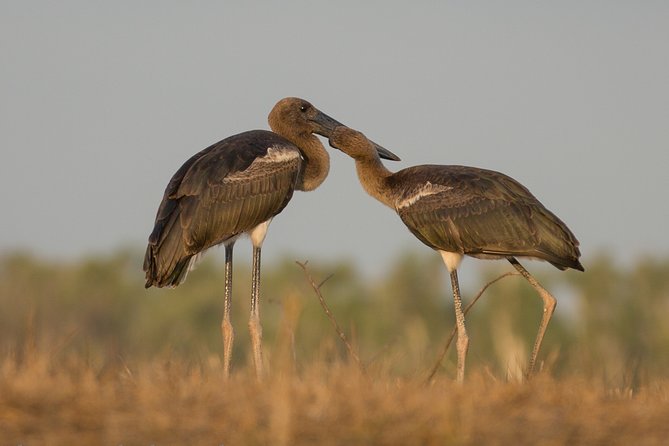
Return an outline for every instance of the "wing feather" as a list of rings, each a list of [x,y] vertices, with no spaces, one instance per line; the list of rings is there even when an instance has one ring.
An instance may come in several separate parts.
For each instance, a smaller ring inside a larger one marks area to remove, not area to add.
[[[569,267],[580,269],[578,242],[574,235],[560,219],[547,209],[521,184],[509,177],[498,172],[462,166],[417,166],[399,172],[393,175],[390,183],[396,192],[396,210],[411,232],[424,243],[432,248],[479,257],[527,256],[545,260],[562,269]]]
[[[183,280],[194,256],[212,246],[219,244],[250,230],[281,212],[290,200],[300,173],[302,161],[299,149],[283,138],[271,132],[257,130],[236,135],[209,147],[189,159],[175,174],[169,183],[158,211],[154,228],[149,238],[144,264],[147,280],[146,286],[175,286]]]

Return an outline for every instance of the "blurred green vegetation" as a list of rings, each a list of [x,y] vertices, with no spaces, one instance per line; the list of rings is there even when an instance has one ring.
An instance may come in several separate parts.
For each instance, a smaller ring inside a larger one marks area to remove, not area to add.
[[[0,256],[0,346],[4,355],[22,356],[28,347],[46,350],[55,360],[76,354],[95,364],[139,361],[166,354],[194,360],[205,360],[221,353],[220,322],[222,314],[223,264],[219,258],[208,255],[177,289],[144,290],[140,252],[124,249],[105,257],[86,258],[75,262],[47,261],[19,251]],[[598,377],[615,385],[636,386],[669,375],[669,259],[643,258],[627,269],[616,265],[609,256],[602,255],[585,261],[586,273],[562,272],[525,261],[527,268],[558,298],[558,309],[549,327],[540,357],[553,374]],[[407,254],[395,260],[384,276],[371,280],[360,275],[352,263],[309,263],[309,271],[318,283],[332,274],[321,289],[340,326],[349,335],[367,366],[384,361],[400,374],[421,374],[429,371],[453,326],[452,296],[448,277],[439,256],[423,251]],[[525,365],[541,315],[541,300],[520,276],[506,278],[491,287],[466,318],[471,341],[467,367],[484,367],[496,375],[514,376]],[[292,258],[263,266],[261,315],[269,363],[287,300],[299,303],[299,320],[294,329],[294,356],[298,365],[316,359],[347,356],[302,270]],[[251,273],[244,261],[235,263],[232,319],[236,334],[233,364],[246,363],[249,351],[247,323]],[[477,284],[464,289],[464,300],[469,303],[478,288],[501,273],[513,269],[507,262],[469,262],[461,273],[461,280]],[[445,359],[443,373],[454,373],[454,352]]]

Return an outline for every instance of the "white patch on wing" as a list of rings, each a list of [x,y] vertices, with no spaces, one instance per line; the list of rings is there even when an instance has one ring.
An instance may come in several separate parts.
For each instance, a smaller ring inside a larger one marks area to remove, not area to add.
[[[422,198],[426,196],[432,195],[454,189],[451,187],[437,184],[433,184],[428,181],[419,188],[407,194],[403,195],[396,200],[395,207],[398,210],[412,205]]]
[[[301,158],[301,154],[298,150],[281,147],[269,147],[266,155],[253,162],[278,162],[291,161],[295,159]]]
[[[285,164],[290,165],[295,163],[303,157],[300,152],[296,148],[280,147],[269,147],[266,155],[255,159],[249,167],[243,171],[236,172],[225,177],[224,183],[232,183],[242,181],[246,181],[250,178],[254,178],[258,172],[264,172],[275,169],[279,170],[279,165]]]

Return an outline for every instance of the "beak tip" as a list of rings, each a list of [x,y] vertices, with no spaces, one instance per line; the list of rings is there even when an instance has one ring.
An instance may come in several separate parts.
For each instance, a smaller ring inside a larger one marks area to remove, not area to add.
[[[375,147],[380,158],[392,161],[400,161],[400,158],[392,152],[379,145],[375,143],[373,143]]]

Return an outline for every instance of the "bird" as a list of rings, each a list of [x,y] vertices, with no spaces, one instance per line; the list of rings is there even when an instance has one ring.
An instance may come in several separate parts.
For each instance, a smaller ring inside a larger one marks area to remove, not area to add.
[[[279,100],[268,115],[270,130],[252,130],[228,137],[195,154],[182,165],[169,181],[158,209],[153,229],[148,240],[143,266],[146,276],[146,287],[175,287],[184,281],[197,260],[210,247],[223,244],[225,248],[224,312],[221,327],[223,342],[223,374],[227,377],[229,373],[234,331],[230,321],[233,247],[237,239],[244,234],[249,235],[253,246],[251,304],[249,324],[256,375],[259,379],[263,376],[262,353],[262,330],[259,313],[260,273],[261,248],[271,220],[286,207],[295,190],[312,191],[322,184],[329,172],[329,156],[316,134],[327,137],[334,128],[342,124],[320,111],[307,101],[299,98],[290,97]],[[398,156],[376,144],[379,156],[391,160],[399,160]]]
[[[369,140],[361,132],[341,125],[333,130],[329,139],[330,146],[343,152],[354,159],[359,180],[367,193],[396,212],[413,235],[426,245],[439,252],[450,275],[453,294],[457,329],[457,381],[462,383],[464,379],[466,353],[469,345],[459,287],[457,270],[464,256],[482,259],[507,259],[537,291],[543,301],[543,315],[533,348],[526,376],[532,375],[543,338],[557,302],[555,298],[520,264],[517,258],[528,258],[546,261],[561,270],[570,269],[585,271],[580,261],[579,242],[567,226],[516,180],[502,173],[480,168],[455,165],[420,165],[403,169],[393,173],[384,166]]]

